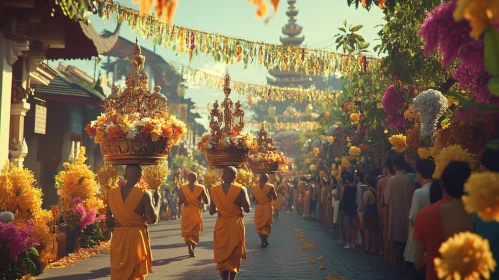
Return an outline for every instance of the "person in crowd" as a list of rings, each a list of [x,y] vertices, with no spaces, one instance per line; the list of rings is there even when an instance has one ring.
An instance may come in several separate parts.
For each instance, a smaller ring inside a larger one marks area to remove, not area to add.
[[[304,199],[303,208],[303,216],[304,218],[308,218],[311,216],[309,215],[311,200],[311,191],[310,188],[312,187],[305,183],[304,186],[303,195]]]
[[[219,272],[223,280],[235,279],[238,272],[239,274],[242,259],[246,259],[245,236],[245,226],[242,212],[250,213],[250,201],[245,187],[234,182],[237,174],[237,168],[230,166],[224,169],[222,177],[222,183],[212,187],[211,194],[211,202],[209,211],[210,215],[218,214],[214,230],[214,260],[217,265],[216,267]]]
[[[385,204],[384,198],[385,196],[387,183],[390,178],[395,175],[395,171],[393,167],[393,163],[392,159],[387,159],[385,162],[385,167],[383,172],[384,176],[380,178],[377,184],[377,189],[378,209],[381,209],[381,217],[379,218],[381,231],[380,234],[382,238],[380,244],[380,255],[384,256],[384,260],[389,263],[393,263],[391,261],[392,259],[389,253],[391,251],[389,245],[388,239],[389,223],[389,205]]]
[[[344,219],[344,224],[346,235],[346,244],[344,248],[350,248],[355,249],[355,241],[357,226],[357,207],[356,200],[357,188],[354,184],[354,178],[353,174],[348,172],[344,172],[342,176],[343,183],[345,186],[342,193],[341,203],[342,203],[345,216]]]
[[[202,208],[201,202],[207,204],[209,203],[207,192],[205,186],[197,184],[197,173],[188,173],[188,183],[182,186],[179,193],[179,204],[182,208],[181,228],[182,236],[188,248],[188,252],[191,257],[195,257],[195,248],[199,242],[200,238],[200,232],[203,231]]]
[[[337,194],[338,206],[337,223],[339,230],[339,235],[340,239],[337,242],[341,244],[346,242],[346,234],[344,230],[344,226],[345,212],[343,206],[342,199],[345,186],[343,179],[341,175],[340,182],[338,182],[338,189]]]
[[[286,202],[287,204],[287,208],[288,214],[290,214],[292,213],[294,209],[293,208],[295,195],[295,191],[294,184],[289,182],[287,184],[287,198]]]
[[[489,241],[491,251],[494,257],[499,256],[499,223],[494,221],[488,222],[483,221],[475,214],[475,229],[476,233]],[[481,157],[480,166],[480,170],[482,171],[499,172],[499,150],[493,149],[486,149]],[[495,272],[491,273],[491,279],[499,279],[499,269],[496,268]]]
[[[126,182],[121,188],[114,188],[108,191],[108,203],[106,211],[106,223],[110,229],[114,228],[113,236],[111,240],[110,259],[112,280],[133,279],[145,279],[148,273],[152,273],[152,255],[147,227],[149,222],[153,224],[159,222],[159,214],[161,202],[161,196],[159,191],[152,193],[137,186],[142,176],[142,171],[140,165],[127,165],[125,169],[125,176]]]
[[[326,195],[326,223],[332,232],[333,230],[333,215],[334,211],[332,197],[332,193],[334,182],[332,178],[330,177],[327,184],[325,197]]]
[[[377,253],[377,249],[379,245],[379,238],[378,217],[377,200],[376,191],[377,181],[377,177],[372,176],[368,176],[367,181],[368,187],[363,196],[364,212],[363,210],[364,219],[363,217],[365,233],[366,247],[369,253]]]
[[[430,187],[433,181],[432,177],[435,170],[435,165],[433,161],[428,159],[422,159],[416,162],[416,179],[422,187],[416,190],[415,191],[412,200],[409,216],[410,223],[409,228],[409,235],[407,239],[407,245],[404,254],[405,260],[412,263],[414,262],[415,246],[413,239],[413,228],[415,219],[418,212],[425,207],[431,204],[430,201]]]
[[[319,196],[320,191],[317,182],[317,180],[314,176],[311,181],[310,188],[310,194],[309,213],[309,218],[311,219],[315,219],[317,218],[316,213],[317,204]]]
[[[332,191],[332,197],[333,213],[332,230],[334,231],[338,225],[338,217],[340,205],[339,186],[339,185],[335,178],[334,181],[334,187]],[[342,233],[340,230],[340,241],[342,238]]]
[[[404,261],[403,256],[409,232],[409,218],[410,207],[415,188],[414,183],[405,173],[404,170],[406,163],[403,155],[394,157],[393,164],[396,174],[389,179],[385,191],[384,203],[389,206],[389,225],[388,240],[390,243],[392,260],[396,273],[400,275],[403,271]]]
[[[274,210],[274,206],[272,205],[272,201],[275,201],[277,197],[276,191],[273,185],[268,183],[269,178],[267,174],[263,173],[265,174],[261,174],[259,184],[255,185],[253,192],[252,200],[257,202],[255,209],[254,223],[257,233],[261,241],[261,247],[266,248],[268,245],[268,238],[271,234],[271,229],[274,222],[273,215]]]
[[[358,205],[357,214],[357,225],[356,240],[356,244],[360,245],[367,251],[368,251],[365,240],[365,232],[363,226],[363,194],[366,189],[365,178],[365,173],[359,170],[356,175],[357,188],[356,197],[356,205]]]
[[[431,184],[429,193],[430,200],[430,204],[433,204],[437,202],[442,199],[442,192],[443,192],[440,184],[440,180],[434,180]]]
[[[277,197],[273,200],[275,200],[273,203],[274,212],[274,216],[277,218],[279,216],[279,212],[282,210],[283,204],[283,195],[284,187],[279,179],[277,182],[276,182],[275,191],[277,195]]]
[[[168,198],[168,202],[170,211],[170,219],[175,220],[177,219],[177,213],[178,209],[177,205],[178,199],[177,193],[175,189],[174,189],[170,191],[170,194]]]
[[[321,211],[320,212],[321,216],[321,220],[323,227],[327,227],[328,226],[327,219],[327,204],[328,206],[327,200],[328,202],[327,193],[327,188],[328,182],[326,177],[321,178],[320,200],[321,208],[320,206]]]
[[[441,244],[445,241],[446,231],[442,214],[442,207],[450,203],[454,200],[459,200],[463,194],[464,185],[471,172],[468,164],[463,162],[451,162],[444,170],[440,181],[443,191],[443,195],[441,200],[422,209],[417,213],[414,225],[414,232],[413,237],[415,244],[415,250],[414,263],[417,270],[422,270],[426,267],[426,280],[434,280],[438,279],[433,260],[439,256],[439,249]],[[458,221],[461,227],[453,227],[454,233],[465,230],[467,226]],[[450,234],[450,228],[447,228],[447,234]],[[462,217],[457,216],[457,220]],[[456,225],[453,221],[452,224]]]

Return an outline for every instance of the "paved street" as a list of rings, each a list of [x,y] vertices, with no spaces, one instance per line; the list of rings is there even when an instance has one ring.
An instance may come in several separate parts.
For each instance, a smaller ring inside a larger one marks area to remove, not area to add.
[[[334,275],[343,276],[347,279],[394,279],[391,269],[384,263],[381,257],[364,253],[362,249],[348,250],[337,244],[331,233],[320,226],[318,222],[314,222],[281,212],[273,228],[273,234],[269,240],[270,246],[264,249],[259,247],[259,240],[254,230],[251,213],[245,217],[246,224],[247,260],[243,261],[241,273],[237,279],[327,279],[328,275]],[[216,218],[204,213],[205,229],[201,236],[201,241],[196,250],[196,258],[188,258],[186,247],[180,235],[180,220],[175,221],[161,222],[157,225],[150,228],[154,262],[153,273],[146,279],[220,279],[213,263],[212,242],[212,232]],[[65,268],[48,270],[36,279],[68,279],[72,280],[109,279],[109,255],[106,254],[83,260],[74,266]],[[307,249],[317,246],[316,250],[302,250],[303,243],[307,244]],[[297,235],[307,236],[304,242],[299,242]],[[312,256],[315,260],[315,265],[308,262]],[[325,260],[318,260],[318,256],[323,256]],[[321,263],[325,265],[325,269],[320,268]]]

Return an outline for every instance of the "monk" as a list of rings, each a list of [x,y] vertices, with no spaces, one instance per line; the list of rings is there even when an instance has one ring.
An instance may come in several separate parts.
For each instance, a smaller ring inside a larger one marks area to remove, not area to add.
[[[188,173],[188,184],[184,184],[179,191],[179,207],[183,205],[182,210],[181,226],[182,236],[188,248],[188,252],[191,257],[195,257],[194,249],[199,242],[200,236],[200,232],[203,231],[202,208],[201,202],[208,204],[208,197],[206,189],[203,185],[197,184],[197,173]]]
[[[269,178],[267,174],[263,173],[265,174],[261,174],[259,184],[253,188],[253,194],[252,199],[257,202],[255,209],[254,222],[257,234],[258,234],[261,240],[261,247],[266,248],[268,245],[268,238],[271,234],[271,228],[274,222],[273,218],[273,214],[274,208],[272,204],[272,200],[277,200],[277,195],[275,189],[273,185],[268,183]]]
[[[157,223],[159,219],[159,214],[161,203],[161,197],[159,191],[152,193],[137,186],[142,174],[140,165],[127,165],[125,169],[125,175],[126,183],[121,187],[111,189],[108,193],[108,202],[106,214],[106,220],[108,227],[114,230],[111,242],[110,260],[111,266],[111,280],[122,280],[126,279],[137,280],[144,279],[148,273],[152,273],[152,257],[148,232],[147,228],[149,223]]]
[[[222,178],[223,182],[212,187],[211,190],[211,202],[209,212],[211,216],[218,212],[218,216],[214,230],[214,260],[217,264],[217,268],[223,280],[235,279],[240,270],[241,260],[246,259],[245,236],[245,228],[242,211],[250,213],[250,203],[246,188],[240,184],[234,183],[237,173],[237,169],[231,166],[224,168]]]

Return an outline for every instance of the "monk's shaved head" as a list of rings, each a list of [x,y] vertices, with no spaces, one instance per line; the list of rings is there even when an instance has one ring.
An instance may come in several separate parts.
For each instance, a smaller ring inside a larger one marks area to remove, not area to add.
[[[125,179],[130,182],[135,184],[136,183],[139,181],[142,175],[142,170],[140,166],[141,165],[134,164],[130,164],[126,166],[125,171]]]
[[[196,182],[197,178],[197,174],[193,172],[190,172],[188,175],[188,179],[189,183],[195,184],[194,183]]]
[[[267,173],[262,173],[264,174],[261,174],[260,178],[260,182],[263,183],[267,183],[269,179],[269,177]]]
[[[223,177],[224,181],[226,181],[232,183],[235,179],[237,175],[237,170],[236,168],[232,166],[227,166],[229,167],[225,167],[223,173]]]

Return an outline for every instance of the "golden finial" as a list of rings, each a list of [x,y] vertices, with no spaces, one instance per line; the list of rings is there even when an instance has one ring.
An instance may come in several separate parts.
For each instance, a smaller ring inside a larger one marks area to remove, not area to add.
[[[230,75],[228,71],[227,69],[224,78],[224,93],[226,96],[227,97],[230,95],[231,91],[230,85],[231,79]]]
[[[139,44],[138,43],[138,37],[136,37],[136,45],[135,43],[133,54],[136,55],[141,54],[141,48]]]

